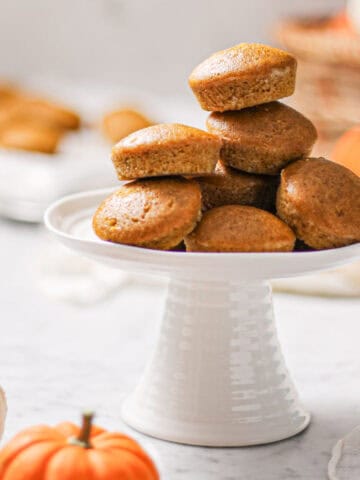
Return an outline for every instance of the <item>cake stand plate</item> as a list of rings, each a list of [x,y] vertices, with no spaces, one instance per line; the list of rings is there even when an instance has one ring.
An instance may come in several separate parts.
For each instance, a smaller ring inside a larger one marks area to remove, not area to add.
[[[338,266],[360,257],[360,244],[337,249],[315,252],[268,253],[194,253],[158,251],[104,242],[92,233],[91,218],[98,205],[113,189],[108,189],[82,193],[67,197],[51,205],[45,215],[46,226],[62,243],[74,251],[108,265],[128,271],[162,275],[170,278],[166,307],[157,346],[138,386],[123,405],[123,419],[132,427],[144,433],[163,439],[188,444],[208,446],[243,446],[273,442],[290,437],[302,431],[309,423],[311,417],[301,404],[284,362],[276,332],[269,279],[301,275]]]

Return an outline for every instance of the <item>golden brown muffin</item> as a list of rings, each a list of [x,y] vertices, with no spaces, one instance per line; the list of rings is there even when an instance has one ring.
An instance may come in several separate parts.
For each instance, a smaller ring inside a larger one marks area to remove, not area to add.
[[[35,125],[24,122],[10,122],[1,128],[0,133],[0,146],[6,148],[31,151],[52,154],[56,152],[59,143],[62,137],[62,133],[58,130],[46,127],[46,126]]]
[[[16,103],[16,111],[12,113],[14,114],[18,120],[40,123],[48,127],[66,130],[77,130],[80,126],[80,118],[78,114],[73,111],[58,104],[41,99],[23,96],[25,97],[20,97]]]
[[[113,143],[117,142],[128,135],[136,131],[147,127],[153,124],[147,118],[135,110],[127,109],[122,109],[111,112],[105,115],[102,122],[102,130],[105,136]]]
[[[119,180],[126,180],[146,177],[176,175],[187,175],[191,176],[212,173],[219,158],[221,143],[219,138],[211,134],[192,127],[179,124],[159,124],[134,132],[113,147],[112,152],[112,158]]]
[[[282,168],[293,160],[309,155],[317,137],[316,129],[310,121],[297,111],[279,102],[273,102],[242,110],[210,114],[207,120],[207,128],[210,132],[219,136],[222,140],[223,144],[220,155],[224,163],[238,169],[251,173],[274,175],[279,174]]]
[[[185,237],[186,251],[201,252],[283,252],[293,250],[296,238],[291,229],[283,222],[278,218],[268,212],[250,206],[228,205],[211,209],[205,213],[201,221],[192,233]]]
[[[297,161],[284,169],[281,175],[281,182],[277,196],[277,213],[295,231],[296,235],[308,245],[316,249],[324,249],[340,247],[360,241],[360,178],[346,168],[323,158],[310,158]]]
[[[189,84],[201,106],[204,110],[221,112],[231,110],[238,110],[248,107],[268,102],[292,95],[295,87],[296,67],[296,61],[294,57],[285,51],[265,45],[253,43],[241,43],[241,44],[214,54],[194,69],[189,78]]]
[[[178,246],[187,234],[193,230],[201,215],[201,193],[198,184],[192,180],[188,180],[178,177],[171,178],[158,178],[134,181],[123,186],[102,202],[95,214],[93,220],[93,227],[95,232],[101,239],[113,242],[155,249],[167,250]]]
[[[276,178],[267,176],[253,175],[233,169],[224,165],[220,160],[216,167],[214,174],[206,176],[200,177],[196,179],[200,185],[202,193],[202,200],[203,210],[207,210],[216,207],[227,205],[250,205],[265,209],[270,209],[274,208],[275,204],[276,191],[278,182]]]

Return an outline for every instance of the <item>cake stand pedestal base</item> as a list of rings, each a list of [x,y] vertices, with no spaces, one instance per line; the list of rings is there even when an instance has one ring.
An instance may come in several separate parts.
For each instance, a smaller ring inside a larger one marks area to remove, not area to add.
[[[134,273],[147,273],[171,278],[166,310],[157,347],[140,384],[124,405],[123,415],[126,422],[140,431],[159,438],[183,443],[208,446],[243,446],[271,442],[287,438],[303,430],[309,424],[310,416],[302,407],[283,360],[274,323],[270,285],[265,280],[302,275],[337,267],[360,258],[360,243],[340,248],[312,252],[217,253],[167,252],[105,242],[96,238],[92,230],[92,216],[98,205],[115,189],[107,189],[81,193],[61,199],[49,207],[45,215],[45,225],[63,244],[74,251],[107,265]],[[214,277],[222,281],[211,282]]]
[[[188,444],[207,446],[243,446],[268,443],[288,438],[302,431],[309,424],[310,416],[299,403],[298,396],[285,365],[278,340],[274,321],[271,288],[268,282],[206,282],[184,281],[176,279],[170,283],[165,313],[156,349],[140,383],[133,394],[126,401],[123,408],[123,419],[132,427],[142,432],[161,439]]]

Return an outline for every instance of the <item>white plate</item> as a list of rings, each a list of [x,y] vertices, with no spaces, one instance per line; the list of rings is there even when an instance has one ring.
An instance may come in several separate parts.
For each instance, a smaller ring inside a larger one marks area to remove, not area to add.
[[[97,238],[92,230],[91,223],[92,217],[97,207],[104,198],[112,192],[114,188],[102,190],[86,192],[66,197],[53,204],[47,211],[45,217],[45,222],[48,228],[57,236],[60,241],[72,249],[82,254],[117,268],[126,269],[131,271],[155,274],[162,274],[184,278],[193,277],[206,280],[220,276],[224,279],[239,279],[256,280],[295,276],[331,268],[341,265],[360,257],[360,243],[346,247],[335,249],[319,251],[279,253],[198,253],[174,252],[153,250],[105,242]]]
[[[61,145],[61,151],[55,155],[0,149],[0,215],[12,219],[31,222],[40,222],[47,207],[50,203],[67,194],[91,188],[99,188],[116,183],[116,177],[110,159],[110,152],[111,146],[106,143],[96,131],[84,130],[68,135]]]

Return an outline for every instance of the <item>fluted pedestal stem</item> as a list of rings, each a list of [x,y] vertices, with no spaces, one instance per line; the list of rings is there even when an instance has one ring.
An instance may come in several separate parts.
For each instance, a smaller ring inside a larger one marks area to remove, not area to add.
[[[277,441],[291,436],[303,430],[309,424],[310,416],[302,407],[284,362],[277,336],[273,314],[271,288],[267,282],[247,283],[210,282],[196,283],[175,280],[170,284],[165,314],[157,346],[153,356],[138,387],[124,405],[123,414],[125,421],[137,430],[159,438],[189,444],[216,446],[243,446]]]

